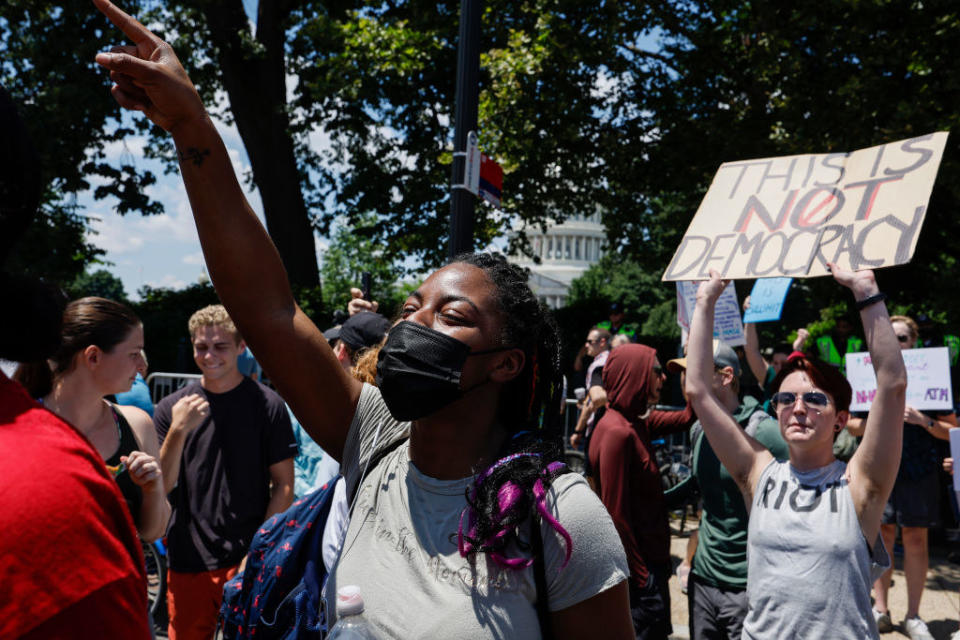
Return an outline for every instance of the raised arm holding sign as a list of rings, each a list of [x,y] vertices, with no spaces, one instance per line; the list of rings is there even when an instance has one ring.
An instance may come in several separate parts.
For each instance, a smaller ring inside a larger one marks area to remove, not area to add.
[[[814,154],[724,163],[719,169],[662,279],[668,281],[707,279],[710,269],[716,269],[724,278],[805,277],[828,275],[827,262],[855,271],[907,263],[912,258],[948,133],[939,132],[847,153]]]
[[[811,637],[876,638],[876,628],[871,609],[869,579],[871,563],[889,564],[889,559],[878,537],[884,508],[899,467],[906,375],[896,338],[871,270],[855,273],[835,267],[835,281],[851,290],[855,301],[874,300],[859,311],[878,382],[874,413],[870,414],[862,444],[847,465],[833,458],[833,439],[849,418],[850,387],[835,368],[797,355],[786,362],[775,380],[773,405],[784,440],[789,448],[789,462],[778,462],[769,451],[743,430],[716,395],[710,331],[716,302],[725,284],[716,271],[701,285],[691,323],[687,359],[687,395],[719,460],[739,485],[749,513],[748,538],[748,612],[743,628],[744,637],[786,637],[795,631],[796,620],[803,620],[805,632]],[[823,598],[825,587],[832,597]]]

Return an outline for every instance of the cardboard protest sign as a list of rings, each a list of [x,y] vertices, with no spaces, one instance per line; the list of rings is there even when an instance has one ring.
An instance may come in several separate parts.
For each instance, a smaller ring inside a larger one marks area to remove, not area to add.
[[[731,346],[745,345],[745,336],[740,314],[740,308],[732,281],[723,291],[717,301],[715,309],[714,328],[714,337],[721,340]],[[684,335],[688,332],[696,302],[696,294],[699,283],[682,281],[677,283],[678,323],[684,331]]]
[[[710,269],[716,269],[724,278],[741,279],[779,276],[806,277],[828,275],[827,262],[834,262],[843,268],[855,270],[905,264],[912,258],[948,133],[940,132],[847,153],[812,154],[723,163],[663,276],[664,281],[708,279]]]
[[[781,316],[783,307],[787,293],[792,283],[792,278],[763,278],[756,281],[750,295],[750,306],[744,314],[743,323],[754,323],[779,320]]]
[[[943,347],[902,350],[902,354],[906,368],[908,380],[906,404],[920,410],[953,409],[953,402],[948,348]],[[846,353],[846,374],[853,390],[853,395],[850,408],[853,411],[868,411],[876,392],[876,380],[869,352]]]

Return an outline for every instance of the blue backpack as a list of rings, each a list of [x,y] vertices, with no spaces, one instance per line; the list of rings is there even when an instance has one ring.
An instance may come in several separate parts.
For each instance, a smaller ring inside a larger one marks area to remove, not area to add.
[[[220,615],[220,626],[225,640],[255,639],[301,639],[320,640],[326,633],[326,621],[320,606],[322,587],[326,577],[326,570],[322,560],[321,548],[324,527],[331,508],[335,479],[315,491],[295,501],[287,511],[273,516],[263,524],[252,540],[244,572],[225,583]]]
[[[326,636],[327,624],[321,596],[327,573],[322,557],[322,541],[325,525],[330,512],[336,483],[334,479],[315,491],[297,500],[283,513],[274,515],[265,522],[254,536],[247,554],[245,570],[225,584],[219,622],[224,640],[319,640]],[[358,490],[366,474],[374,469],[383,458],[407,440],[400,438],[382,449],[369,460],[353,493]]]

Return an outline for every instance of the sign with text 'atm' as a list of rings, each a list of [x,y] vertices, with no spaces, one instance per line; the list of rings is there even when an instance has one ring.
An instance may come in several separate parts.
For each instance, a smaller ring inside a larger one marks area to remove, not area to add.
[[[909,349],[901,351],[906,369],[908,382],[906,404],[918,410],[952,410],[953,404],[951,378],[948,349],[944,347]],[[859,352],[845,354],[847,378],[852,388],[852,398],[850,407],[851,411],[869,411],[877,389],[877,384],[869,352]]]

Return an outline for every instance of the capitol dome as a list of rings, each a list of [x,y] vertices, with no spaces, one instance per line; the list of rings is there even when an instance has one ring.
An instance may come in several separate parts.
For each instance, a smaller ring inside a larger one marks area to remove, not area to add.
[[[525,226],[526,232],[533,254],[542,260],[538,265],[528,256],[515,254],[510,258],[517,264],[532,271],[529,283],[533,291],[544,304],[551,308],[558,308],[565,305],[571,282],[581,275],[604,255],[606,248],[606,234],[598,212],[591,215],[572,215],[561,223],[548,225],[546,233],[537,225]]]

